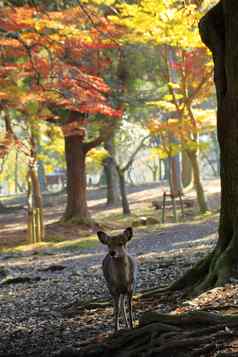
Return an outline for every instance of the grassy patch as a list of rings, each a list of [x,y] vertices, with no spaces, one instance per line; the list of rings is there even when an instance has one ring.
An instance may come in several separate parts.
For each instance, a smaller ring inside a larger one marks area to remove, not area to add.
[[[115,211],[116,212],[106,211],[97,213],[94,217],[95,221],[101,225],[102,226],[109,226],[109,227],[117,229],[117,228],[121,228],[133,225],[133,223],[138,221],[139,219],[143,217],[147,218],[152,217],[158,220],[159,220],[159,215],[158,211],[154,211],[156,210],[147,206],[145,206],[138,208],[134,208],[131,215],[127,216],[123,215],[121,212]],[[144,226],[142,222],[141,225],[139,223],[138,226]]]
[[[94,235],[84,238],[83,238],[72,240],[62,241],[59,243],[54,244],[54,248],[56,249],[69,250],[77,249],[78,250],[83,249],[87,249],[96,247],[98,243],[98,238]]]
[[[3,249],[0,250],[0,253],[11,254],[17,253],[36,252],[40,254],[44,254],[44,250],[49,249],[61,251],[70,250],[76,250],[93,248],[97,246],[98,242],[97,236],[93,235],[88,237],[72,240],[63,240],[63,238],[59,236],[53,236],[48,238],[47,242],[43,242],[35,244],[20,245],[16,247]]]
[[[204,221],[208,220],[212,218],[218,218],[219,216],[219,212],[215,211],[207,211],[206,213],[200,214],[200,213],[194,216],[193,219],[195,221]]]

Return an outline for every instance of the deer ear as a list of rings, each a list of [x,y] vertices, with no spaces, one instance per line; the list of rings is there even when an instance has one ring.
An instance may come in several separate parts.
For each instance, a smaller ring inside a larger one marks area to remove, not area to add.
[[[102,231],[98,231],[97,234],[97,235],[99,239],[102,244],[107,244],[108,240],[108,238],[107,234]]]
[[[133,231],[132,227],[128,227],[128,229],[127,227],[123,233],[123,234],[126,238],[128,242],[132,237],[133,235]]]

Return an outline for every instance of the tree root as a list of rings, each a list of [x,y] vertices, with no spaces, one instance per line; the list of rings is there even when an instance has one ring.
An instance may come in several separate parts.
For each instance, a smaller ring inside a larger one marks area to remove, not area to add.
[[[231,315],[223,316],[212,313],[196,311],[177,315],[172,315],[153,313],[145,313],[141,321],[142,325],[138,328],[131,330],[122,331],[108,338],[103,344],[91,346],[81,352],[78,356],[83,357],[104,357],[110,355],[114,357],[153,357],[161,356],[165,357],[174,355],[184,357],[197,357],[209,352],[215,351],[220,344],[221,347],[225,339],[227,344],[227,341],[237,335],[238,320],[238,316]]]
[[[162,322],[172,325],[178,325],[182,326],[193,325],[200,325],[223,324],[227,323],[231,324],[236,323],[238,324],[238,317],[235,315],[228,315],[224,316],[204,311],[193,311],[182,314],[174,315],[161,314],[155,311],[156,312],[147,312],[143,314],[140,320],[140,326],[144,326],[148,324],[164,321]]]

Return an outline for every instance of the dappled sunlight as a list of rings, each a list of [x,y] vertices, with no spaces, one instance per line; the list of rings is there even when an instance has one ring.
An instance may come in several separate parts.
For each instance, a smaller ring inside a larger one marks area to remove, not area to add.
[[[186,241],[186,243],[180,242],[176,242],[172,244],[176,249],[179,248],[185,247],[189,247],[194,246],[197,250],[198,246],[204,246],[206,243],[207,241],[207,244],[211,244],[211,241],[214,241],[214,243],[217,239],[217,234],[213,234],[211,235],[202,237],[202,238],[190,240]]]
[[[12,258],[8,260],[7,264],[0,264],[0,268],[2,266],[13,269],[26,269],[36,273],[40,269],[47,267],[51,265],[66,264],[67,267],[73,266],[76,269],[80,269],[81,265],[84,264],[84,261],[88,261],[88,259],[95,259],[99,262],[95,266],[90,264],[90,269],[93,271],[94,268],[99,266],[100,263],[105,252],[101,252],[83,253],[83,250],[75,253],[74,254],[71,250],[70,254],[64,251],[54,251],[47,253],[46,251],[41,254],[35,254],[35,252],[31,252],[32,254],[25,256],[26,255],[12,257]]]
[[[0,356],[36,357],[57,356],[113,356],[142,357],[238,355],[238,285],[237,248],[238,158],[237,70],[238,1],[220,0],[161,0],[119,1],[114,0],[54,1],[0,1],[0,307]],[[125,325],[120,321],[113,334],[113,312],[116,318],[121,309],[124,314]],[[136,321],[133,325],[132,306]],[[129,324],[125,317],[129,311]]]

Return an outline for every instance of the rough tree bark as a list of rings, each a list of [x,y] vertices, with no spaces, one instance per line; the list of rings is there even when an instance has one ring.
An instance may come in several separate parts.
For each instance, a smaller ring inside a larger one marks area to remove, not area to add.
[[[90,142],[84,141],[84,133],[81,129],[71,131],[65,135],[65,152],[67,172],[67,203],[65,212],[63,218],[64,221],[81,224],[91,225],[94,224],[92,219],[91,219],[87,204],[87,194],[86,190],[87,186],[86,177],[86,156],[89,151],[107,139],[111,134],[113,127],[108,126],[107,128],[104,128],[103,133],[99,134],[99,136]],[[76,112],[71,112],[67,121],[67,125],[74,123],[77,124],[80,120],[84,120],[83,114]]]
[[[87,223],[90,217],[87,205],[86,192],[86,156],[87,152],[81,136],[73,135],[75,136],[71,136],[65,137],[65,149],[67,172],[67,203],[66,210],[64,216],[64,220],[68,221],[71,220],[77,220],[78,223]]]

